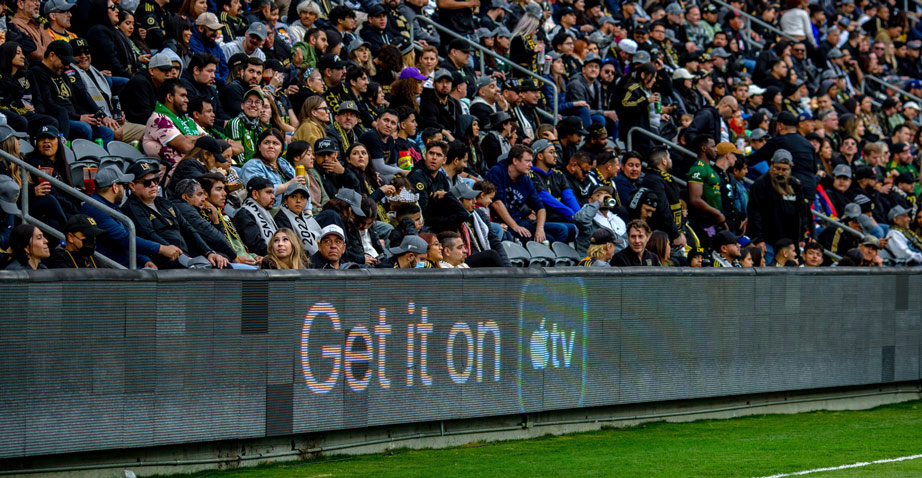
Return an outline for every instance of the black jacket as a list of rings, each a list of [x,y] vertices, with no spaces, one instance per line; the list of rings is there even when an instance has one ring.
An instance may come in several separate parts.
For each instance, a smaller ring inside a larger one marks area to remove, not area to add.
[[[164,245],[175,245],[191,256],[204,255],[212,250],[202,238],[198,231],[180,214],[169,200],[158,196],[154,202],[156,211],[143,203],[136,195],[131,195],[121,208],[123,213],[130,218],[137,228],[137,236]]]
[[[191,68],[187,68],[183,73],[181,80],[185,87],[190,101],[194,98],[203,98],[208,100],[211,104],[214,110],[216,127],[223,127],[224,123],[231,117],[225,112],[220,100],[218,92],[215,86],[211,85],[203,85],[194,81]]]
[[[619,130],[626,140],[629,131],[635,126],[658,134],[658,131],[652,131],[649,114],[649,98],[638,81],[627,85],[621,98],[615,98],[620,122]],[[642,134],[636,134],[631,137],[633,149],[642,152],[648,151],[653,145],[652,139]]]
[[[642,258],[638,257],[636,253],[629,247],[626,247],[614,255],[610,261],[610,265],[614,267],[656,266],[660,265],[658,257],[650,251],[644,250]]]
[[[793,160],[792,176],[800,181],[804,196],[811,204],[815,198],[816,180],[816,174],[819,162],[813,145],[804,137],[797,133],[790,133],[773,137],[767,141],[765,145],[747,158],[748,165],[756,164],[764,160],[770,162],[775,152],[780,149],[784,149],[791,153]]]
[[[119,96],[126,120],[132,123],[145,125],[153,112],[156,101],[156,93],[154,85],[149,72],[145,69],[134,75],[123,88],[124,93],[130,92],[130,94],[122,94]]]
[[[235,117],[241,113],[242,109],[242,103],[244,94],[248,91],[249,86],[244,84],[242,80],[238,78],[227,83],[220,94],[220,98],[222,105],[222,109],[229,118]]]
[[[716,143],[720,143],[721,135],[721,119],[719,111],[713,107],[708,107],[700,110],[696,113],[694,118],[686,130],[685,136],[686,144],[692,144],[698,135],[706,135],[714,139]]]
[[[659,170],[649,170],[642,176],[640,185],[649,189],[655,193],[659,199],[659,204],[653,216],[648,222],[653,229],[667,232],[672,241],[680,235],[680,228],[683,221],[680,192],[677,184],[672,180],[672,176]]]
[[[200,211],[182,199],[173,200],[173,205],[177,213],[197,232],[207,245],[209,250],[212,250],[224,256],[230,260],[233,260],[238,256],[230,243],[226,238],[211,222],[207,220],[201,215]]]
[[[232,222],[247,250],[251,253],[260,256],[265,256],[268,251],[266,240],[262,236],[261,231],[254,216],[247,209],[239,208],[232,219]]]
[[[133,51],[121,32],[110,26],[99,24],[90,28],[87,34],[87,40],[90,46],[94,66],[101,70],[109,70],[113,76],[130,78],[137,67]]]
[[[799,184],[796,178],[791,178],[791,185],[795,193],[793,196],[783,196],[773,189],[771,183],[770,173],[766,173],[754,182],[750,190],[748,209],[748,217],[747,234],[754,243],[764,242],[768,245],[774,245],[779,239],[788,238],[796,244],[806,239],[809,231],[808,226],[809,213]]]
[[[69,120],[78,121],[81,114],[94,114],[100,109],[87,94],[85,86],[76,71],[68,66],[62,75],[55,74],[42,63],[37,63],[29,69],[29,81],[31,88],[33,105],[38,113],[47,114],[53,117],[63,119],[65,115]]]
[[[413,189],[413,192],[419,194],[418,204],[424,216],[428,217],[427,207],[433,193],[439,191],[448,191],[452,188],[447,175],[440,171],[433,177],[430,172],[425,166],[425,161],[420,161],[411,172],[408,179]]]
[[[458,120],[461,114],[461,107],[459,102],[448,95],[444,104],[440,102],[435,93],[434,89],[425,89],[420,96],[420,124],[429,127],[438,127],[445,130],[454,131]]]

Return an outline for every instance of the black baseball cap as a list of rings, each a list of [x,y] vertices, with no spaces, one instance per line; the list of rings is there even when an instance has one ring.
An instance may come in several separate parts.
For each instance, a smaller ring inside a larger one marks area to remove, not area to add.
[[[74,53],[70,42],[62,40],[54,40],[46,48],[46,53],[53,53],[65,64],[75,63]]]
[[[712,246],[715,251],[719,251],[721,246],[737,243],[739,238],[733,233],[727,230],[722,230],[715,235],[712,239]]]
[[[246,188],[248,195],[254,191],[256,191],[271,187],[274,188],[274,184],[268,179],[264,177],[260,176],[256,176],[247,181]]]
[[[456,39],[451,41],[448,45],[447,50],[449,51],[453,49],[461,51],[469,54],[471,50],[470,45],[466,40]]]
[[[614,233],[610,230],[604,227],[600,227],[595,230],[592,234],[590,240],[590,244],[595,245],[609,244],[610,243],[614,244],[616,240]]]
[[[558,131],[562,132],[566,132],[568,134],[572,133],[576,133],[585,136],[589,134],[583,127],[582,120],[578,117],[574,116],[570,116],[562,120],[558,125]]]
[[[788,126],[798,126],[797,117],[788,111],[784,111],[779,114],[778,118],[778,122],[783,125]]]
[[[325,54],[318,60],[317,67],[321,72],[326,69],[340,69],[345,67],[346,62],[342,61],[338,55],[332,54]]]
[[[202,149],[212,154],[217,162],[227,162],[226,158],[223,157],[223,151],[227,148],[223,148],[220,141],[210,136],[202,136],[195,141],[194,146]]]
[[[105,233],[105,231],[97,226],[96,221],[91,217],[81,214],[77,214],[70,217],[65,225],[64,230],[65,233],[73,233],[80,232],[89,237],[97,237]]]
[[[149,161],[138,161],[131,165],[125,172],[134,176],[134,181],[141,181],[146,175],[153,174],[157,174],[159,171],[159,164]]]

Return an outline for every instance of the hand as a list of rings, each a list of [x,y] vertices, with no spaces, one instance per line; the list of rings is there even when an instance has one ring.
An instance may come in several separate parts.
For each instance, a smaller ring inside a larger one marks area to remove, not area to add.
[[[439,199],[444,197],[447,193],[448,192],[443,190],[441,191],[437,191],[432,193],[431,196],[433,198]]]
[[[300,68],[301,65],[304,59],[303,54],[299,49],[294,49],[292,52],[292,60],[293,64]]]
[[[687,240],[684,234],[685,233],[681,233],[677,238],[673,240],[672,245],[677,247],[681,246],[685,246],[687,244]]]
[[[283,84],[283,76],[281,73],[277,73],[270,79],[269,84],[273,89],[277,89],[279,87]]]
[[[256,261],[248,257],[242,256],[237,256],[234,261],[236,263],[251,265],[255,265]]]
[[[212,204],[206,201],[203,208],[204,209],[210,220],[213,224],[219,224],[219,213],[216,207]]]
[[[652,103],[657,103],[661,101],[661,97],[659,93],[653,93],[649,98],[649,102]]]
[[[591,25],[589,25],[588,24],[580,27],[579,31],[584,32],[592,32],[594,29],[595,28]]]
[[[143,265],[144,268],[156,270],[158,269],[156,265],[153,262],[149,261]]]
[[[100,73],[101,74],[104,76],[108,76],[111,77],[112,75],[111,71],[107,70],[101,70]]]
[[[478,0],[470,0],[466,2],[468,8],[476,8],[480,6],[480,1]]]
[[[766,245],[764,242],[758,242],[760,243],[756,243],[755,246],[759,247],[763,252],[764,254],[767,250]]]
[[[214,268],[222,269],[228,266],[229,262],[228,259],[221,255],[216,253],[210,253],[207,258]]]
[[[166,257],[171,260],[175,260],[184,252],[179,248],[172,245],[161,245],[158,253]]]
[[[604,117],[614,122],[618,122],[618,116],[616,112],[612,110],[608,111],[604,111],[603,114]]]
[[[378,259],[368,254],[365,254],[365,264],[368,265],[373,265],[377,264],[378,260]]]
[[[286,184],[286,191],[287,191],[291,188],[296,187],[297,184],[305,185],[306,183],[306,177],[304,176],[296,176],[284,184]]]
[[[577,101],[573,103],[573,106],[578,107],[587,107],[589,106],[587,101]]]
[[[35,111],[35,109],[33,105],[27,102],[24,102],[24,106],[27,111]]]
[[[670,115],[663,113],[665,114],[661,114],[661,122],[665,123],[670,121]]]
[[[663,113],[664,113],[668,114],[673,112],[676,107],[674,104],[670,104],[672,105],[664,105],[662,108]]]
[[[881,238],[880,240],[879,238],[880,248],[882,249],[886,247],[889,241],[889,238]]]
[[[718,211],[717,218],[717,223],[720,224],[724,224],[726,221],[726,219],[723,213]]]
[[[120,129],[120,127],[117,121],[116,121],[112,118],[107,116],[107,117],[102,118],[102,124],[107,127],[113,130]]]
[[[692,42],[687,42],[685,45],[687,51],[691,53],[693,53],[698,50],[698,47],[696,43]]]
[[[299,92],[299,88],[298,86],[293,84],[286,88],[285,93],[290,96],[297,94]]]
[[[92,126],[99,126],[100,122],[94,115],[84,114],[79,117],[80,122],[86,123]]]
[[[51,193],[52,185],[48,182],[42,182],[35,187],[35,195],[38,197],[42,197],[47,195]]]
[[[513,233],[514,232],[521,237],[526,238],[530,238],[532,235],[530,231],[526,228],[518,225],[514,226],[512,226]]]
[[[546,239],[545,233],[543,229],[544,228],[537,228],[533,239],[537,242],[544,242]]]
[[[147,30],[143,28],[137,28],[137,32],[139,36],[142,40],[146,39]],[[149,55],[145,55],[149,58],[151,56]]]
[[[384,185],[380,187],[380,189],[386,196],[391,196],[396,195],[397,192],[395,187],[391,185]]]
[[[138,59],[140,63],[147,64],[150,62],[151,55],[149,54],[142,54],[144,55],[140,55]]]

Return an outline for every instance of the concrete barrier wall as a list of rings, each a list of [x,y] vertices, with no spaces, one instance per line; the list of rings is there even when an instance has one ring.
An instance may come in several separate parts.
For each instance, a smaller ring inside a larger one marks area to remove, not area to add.
[[[233,272],[211,271],[138,272],[128,271],[0,273],[0,368],[0,458],[257,437],[423,421],[479,417],[585,407],[918,380],[920,376],[920,270],[751,271],[516,269],[492,271]]]

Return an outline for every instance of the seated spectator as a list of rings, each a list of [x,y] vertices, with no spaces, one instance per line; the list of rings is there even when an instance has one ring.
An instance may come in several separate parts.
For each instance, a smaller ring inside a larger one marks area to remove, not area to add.
[[[462,269],[471,267],[465,261],[467,254],[467,249],[461,237],[458,233],[451,231],[444,231],[437,236],[441,251],[442,260],[439,263],[439,268],[462,268]]]
[[[136,227],[138,236],[165,245],[173,245],[193,256],[204,256],[214,268],[225,268],[228,264],[228,259],[212,250],[195,228],[186,221],[183,215],[177,213],[175,208],[167,198],[159,196],[157,169],[149,163],[140,160],[127,170],[135,177],[129,184],[132,193],[122,207],[123,213],[130,218]],[[160,260],[157,266],[163,268],[175,268],[179,266],[177,262]]]
[[[233,225],[239,233],[242,241],[247,250],[259,256],[265,256],[268,251],[267,247],[269,239],[274,235],[278,228],[269,210],[275,203],[275,185],[267,178],[260,176],[256,176],[248,180],[246,190],[248,196],[233,218]]]
[[[129,231],[127,226],[107,213],[89,203],[83,203],[80,212],[95,220],[98,227],[105,231],[104,235],[99,236],[100,240],[97,245],[97,250],[104,255],[126,267],[130,264],[127,255],[129,248]],[[134,180],[134,175],[122,173],[116,166],[108,166],[98,170],[95,181],[95,192],[91,197],[108,207],[117,211],[125,196],[126,185]],[[152,256],[161,255],[167,260],[174,261],[182,254],[182,250],[176,246],[158,243],[138,236],[136,242],[137,261],[142,267],[156,269],[157,267],[151,259]]]
[[[796,245],[788,238],[782,238],[775,243],[773,248],[775,253],[774,257],[768,264],[769,267],[797,267],[797,256]]]
[[[286,228],[292,231],[299,240],[303,249],[309,257],[318,251],[317,241],[321,232],[321,228],[314,217],[310,214],[311,210],[310,191],[303,185],[297,184],[284,193],[281,206],[274,217],[277,226],[280,230]]]
[[[315,158],[312,145],[304,141],[296,141],[291,142],[287,147],[286,158],[290,164],[296,168],[300,166],[304,167],[306,176],[306,181],[305,185],[310,192],[311,207],[307,209],[315,210],[320,210],[329,198],[328,194],[323,185],[321,175],[315,167]]]
[[[656,255],[659,261],[661,266],[671,267],[676,265],[676,263],[671,257],[671,251],[668,236],[664,231],[656,230],[651,234],[646,246],[646,249]]]
[[[787,150],[779,149],[774,153],[771,162],[771,170],[756,181],[751,187],[748,214],[747,234],[755,244],[767,251],[766,259],[770,261],[774,251],[769,245],[773,244],[783,238],[788,239],[795,244],[805,240],[809,232],[809,221],[807,207],[799,181],[790,175],[793,164],[792,156]]]
[[[105,231],[97,227],[94,219],[82,214],[77,214],[70,217],[64,228],[65,238],[65,243],[55,248],[47,262],[47,266],[52,269],[61,268],[108,268],[104,263],[98,263],[93,256],[96,249],[96,238],[106,233]]]
[[[313,145],[317,140],[326,136],[326,129],[330,122],[330,109],[326,101],[320,96],[312,96],[303,103],[299,116],[300,124],[297,130],[294,134],[293,139],[306,141]]]
[[[396,175],[406,175],[404,171],[397,166],[397,153],[393,136],[397,132],[398,122],[398,115],[396,111],[391,109],[385,109],[378,117],[373,128],[368,129],[359,137],[359,141],[367,148],[371,161],[383,182],[388,183]]]
[[[909,228],[911,211],[897,204],[887,213],[891,224],[886,236],[888,240],[884,249],[888,256],[899,265],[913,266],[922,264],[922,238]]]
[[[702,268],[704,265],[704,258],[705,252],[703,248],[697,247],[688,251],[686,259],[689,267],[698,268]]]
[[[255,265],[257,256],[249,252],[243,242],[231,219],[226,213],[227,192],[224,175],[220,173],[207,173],[195,178],[201,184],[206,195],[206,201],[203,209],[206,217],[231,245],[236,253],[236,262],[242,264]]]
[[[443,142],[433,142],[428,145],[423,160],[417,163],[414,167],[408,178],[419,195],[419,206],[425,213],[430,200],[443,198],[451,187],[450,180],[442,168],[450,146]]]
[[[317,217],[317,222],[323,227],[333,223],[345,229],[346,247],[342,254],[346,261],[360,265],[367,265],[361,236],[357,223],[367,216],[361,206],[362,196],[353,190],[344,188],[338,191],[334,198],[331,198]]]
[[[74,83],[75,87],[83,87],[90,98],[108,119],[103,122],[106,127],[112,129],[115,140],[131,143],[140,140],[144,131],[144,125],[126,122],[124,115],[120,108],[120,103],[113,96],[113,88],[109,82],[118,87],[117,91],[128,82],[128,78],[118,78],[105,75],[92,64],[92,57],[87,40],[80,38],[72,40],[72,44],[77,62],[71,65],[81,80]]]
[[[390,233],[387,241],[390,247],[400,243],[405,235],[418,235],[423,227],[422,213],[417,203],[406,203],[401,205],[395,210],[395,216],[396,224]]]
[[[452,232],[457,232],[462,240],[466,255],[465,263],[472,267],[507,267],[511,266],[501,244],[501,240],[489,219],[488,209],[496,190],[486,180],[476,183],[484,191],[478,191],[473,189],[465,183],[461,182],[453,186],[446,198],[460,204],[466,214],[455,216],[460,218],[460,223],[454,224],[446,223],[446,227]],[[484,207],[477,208],[478,202]]]
[[[239,53],[265,61],[266,56],[262,49],[263,45],[266,40],[268,33],[268,27],[263,22],[253,22],[249,26],[246,32],[246,36],[241,37],[231,42],[227,42],[221,45],[225,58],[230,58]]]
[[[824,262],[823,248],[818,242],[811,242],[805,245],[803,253],[803,267],[821,267]]]
[[[611,267],[610,261],[616,253],[615,244],[615,234],[609,229],[600,227],[594,230],[590,239],[586,257],[581,260],[578,264],[579,267]]]
[[[741,254],[740,246],[738,242],[738,237],[730,231],[725,230],[719,232],[711,238],[712,256],[712,260],[714,267],[742,267],[739,261]]]
[[[390,252],[393,257],[393,268],[411,269],[416,268],[431,268],[432,264],[423,259],[428,252],[429,248],[429,244],[418,235],[406,235],[402,240],[399,246],[390,248]]]
[[[22,35],[24,41],[28,41],[29,48],[26,53],[31,61],[36,62],[41,62],[47,48],[53,40],[47,31],[42,26],[39,22],[40,16],[40,8],[41,2],[38,0],[16,0],[18,1],[9,3],[10,10],[13,10],[13,14],[7,21],[12,30]]]
[[[24,270],[32,270],[47,269],[47,266],[41,262],[47,259],[51,256],[47,240],[44,236],[43,232],[37,227],[30,224],[21,224],[13,229],[10,238],[10,250],[13,261],[4,269],[9,271]]]
[[[132,77],[122,89],[133,94],[120,96],[122,107],[128,122],[138,124],[146,124],[151,115],[154,111],[157,99],[156,93],[165,80],[177,77],[179,71],[174,68],[172,60],[164,51],[150,58],[147,69],[143,69]]]
[[[310,257],[310,264],[312,268],[319,269],[329,269],[338,270],[354,268],[355,264],[341,260],[346,247],[345,236],[342,228],[335,224],[330,224],[322,228],[317,253]]]
[[[197,139],[205,133],[187,114],[188,100],[187,91],[180,80],[172,78],[164,81],[157,90],[157,102],[154,108],[154,112],[146,122],[144,134],[142,139],[143,151],[148,156],[166,160],[173,164],[179,161],[192,150]]]
[[[441,246],[436,235],[428,232],[419,234],[419,237],[423,239],[429,246],[426,254],[418,256],[418,260],[424,264],[422,267],[427,268],[439,268],[439,265],[443,258],[441,250]]]
[[[223,26],[218,20],[215,14],[210,12],[202,12],[195,19],[195,27],[189,40],[189,49],[193,52],[200,54],[207,54],[213,56],[215,60],[216,70],[214,78],[221,85],[225,84],[229,70],[228,69],[226,57],[220,45],[216,40],[219,33]]]
[[[9,250],[9,241],[14,225],[14,221],[18,219],[17,216],[21,216],[21,212],[17,206],[16,203],[20,190],[18,183],[9,176],[0,173],[0,250],[4,251]]]
[[[270,238],[268,252],[259,265],[261,269],[277,269],[281,270],[300,269],[307,269],[310,263],[305,255],[300,241],[295,232],[287,228],[281,228]]]
[[[656,255],[646,249],[646,245],[648,241],[651,230],[645,221],[636,219],[627,224],[629,246],[614,255],[611,260],[611,265],[615,267],[654,266],[659,266],[660,264]]]
[[[254,155],[261,129],[259,124],[260,118],[260,111],[264,103],[265,96],[261,90],[254,88],[244,94],[241,112],[226,123],[225,132],[227,138],[240,142],[243,147],[243,152],[237,155],[234,160],[235,165],[243,165]]]
[[[8,38],[6,42],[0,45],[0,116],[6,117],[6,123],[18,132],[28,132],[31,136],[35,136],[41,127],[46,125],[57,126],[57,120],[50,116],[37,113],[31,101],[25,97],[31,94],[29,81],[27,78],[26,57],[21,46]]]
[[[862,259],[860,266],[865,267],[879,267],[883,265],[883,261],[879,254],[881,247],[881,241],[872,235],[866,235],[862,242],[859,245],[858,249],[861,253]]]
[[[195,179],[204,174],[218,170],[224,171],[229,168],[229,162],[224,154],[226,150],[225,143],[209,136],[203,136],[195,140],[192,150],[177,163],[173,171],[170,184],[171,188],[176,183],[184,179]]]
[[[244,111],[242,103],[246,100],[245,94],[254,89],[259,90],[259,85],[263,78],[264,66],[264,61],[254,57],[249,57],[241,53],[228,58],[228,65],[230,69],[228,82],[220,93],[220,101],[226,114],[232,118]]]
[[[256,144],[257,149],[252,158],[240,170],[241,179],[248,184],[253,177],[263,177],[267,179],[275,186],[276,204],[281,203],[281,197],[289,188],[306,184],[306,176],[297,176],[294,167],[285,159],[281,157],[285,142],[285,138],[280,130],[273,128],[260,133]]]
[[[76,212],[77,204],[67,195],[63,193],[44,179],[30,175],[30,213],[43,222],[60,231],[67,221],[66,215]],[[74,186],[71,176],[71,171],[65,156],[63,142],[56,128],[52,126],[43,126],[36,139],[36,148],[24,158],[26,162],[70,186]]]
[[[755,266],[752,252],[754,248],[745,247],[747,248],[741,248],[740,252],[740,256],[738,260],[740,267],[746,267],[746,268]]]
[[[579,212],[574,215],[574,221],[579,231],[575,242],[577,251],[585,254],[590,244],[588,239],[597,228],[606,228],[615,234],[614,244],[617,252],[627,246],[627,226],[625,220],[627,213],[623,207],[618,206],[614,197],[616,193],[614,188],[610,186],[602,186],[594,189],[587,202]]]
[[[338,187],[351,189],[369,197],[376,202],[380,202],[385,196],[397,194],[395,188],[390,185],[382,184],[379,176],[370,160],[367,148],[362,143],[356,143],[347,149],[345,159],[346,164],[344,173],[339,176]]]
[[[182,179],[176,183],[174,190],[175,199],[172,203],[178,214],[198,233],[208,246],[208,248],[227,258],[232,262],[237,262],[237,254],[235,250],[220,230],[216,229],[214,225],[218,212],[216,208],[212,207],[206,209],[206,194],[201,184],[193,179]]]
[[[140,65],[139,54],[135,50],[134,45],[122,28],[129,24],[131,29],[134,30],[134,17],[131,12],[121,8],[112,3],[106,10],[107,20],[90,27],[86,34],[86,39],[90,45],[90,52],[97,60],[94,66],[103,71],[109,71],[113,76],[113,85],[124,86],[132,76],[138,73]]]
[[[860,239],[842,227],[830,225],[824,229],[818,238],[818,242],[826,249],[833,253],[841,256],[845,254],[848,250],[857,248],[860,241]],[[859,205],[851,203],[845,206],[840,214],[840,221],[846,226],[860,232],[862,231],[861,221],[863,216]]]

